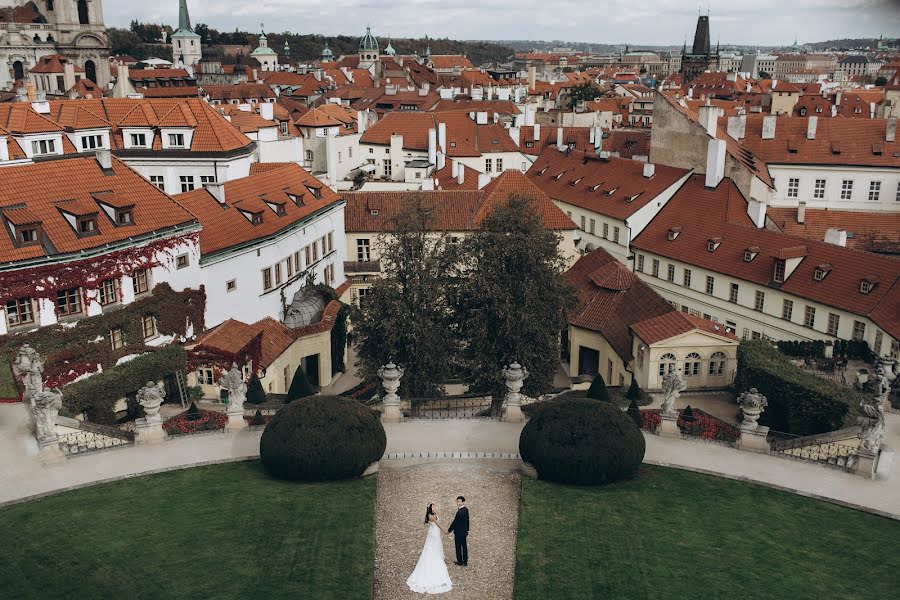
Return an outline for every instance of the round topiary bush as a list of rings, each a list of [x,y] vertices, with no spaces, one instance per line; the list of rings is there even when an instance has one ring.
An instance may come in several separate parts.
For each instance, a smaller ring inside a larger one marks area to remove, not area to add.
[[[591,485],[609,483],[631,478],[636,474],[645,454],[645,441],[641,431],[627,414],[610,403],[584,398],[574,398],[550,403],[527,423],[520,436],[519,449],[523,460],[534,465],[542,479],[563,483]]]
[[[262,463],[273,476],[283,479],[307,481],[322,481],[346,479],[360,476],[370,464],[380,459],[386,449],[386,434],[375,412],[354,400],[333,396],[311,396],[292,402],[276,413],[265,428],[260,441],[260,452]]]

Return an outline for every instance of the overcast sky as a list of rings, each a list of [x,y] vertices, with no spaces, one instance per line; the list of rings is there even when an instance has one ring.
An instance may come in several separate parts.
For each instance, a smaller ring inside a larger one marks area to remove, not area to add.
[[[681,44],[687,36],[690,45],[697,16],[697,4],[689,0],[355,0],[187,0],[192,24],[205,23],[219,30],[258,30],[261,22],[269,32],[321,33],[327,35],[363,35],[368,24],[377,37],[447,37],[455,39],[510,39],[559,40],[615,44]],[[758,45],[790,45],[796,36],[801,43],[843,38],[900,36],[900,0],[714,0],[710,2],[712,43]],[[103,0],[106,24],[123,27],[133,20],[178,26],[178,0],[158,0],[146,3],[129,0]],[[702,9],[705,15],[708,2],[702,1]]]

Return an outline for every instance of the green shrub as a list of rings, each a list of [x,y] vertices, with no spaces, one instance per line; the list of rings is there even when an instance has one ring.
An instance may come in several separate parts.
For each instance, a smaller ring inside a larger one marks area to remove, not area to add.
[[[324,481],[344,479],[360,476],[370,464],[380,459],[386,447],[386,434],[375,412],[355,400],[333,396],[311,396],[293,402],[276,413],[266,427],[260,441],[260,454],[262,462],[271,475],[282,479],[308,481]]]
[[[191,421],[198,420],[202,417],[201,410],[197,407],[196,403],[192,402],[185,414],[186,418]]]
[[[592,382],[590,387],[587,392],[586,397],[606,402],[610,402],[610,397],[604,381],[601,375],[598,373]]]
[[[630,478],[636,474],[645,452],[645,441],[642,433],[631,417],[610,403],[587,398],[573,398],[549,403],[529,420],[520,435],[519,450],[523,460],[533,464],[542,479],[564,483],[591,485],[609,483]]]
[[[344,371],[346,367],[344,362],[345,350],[347,343],[347,323],[350,312],[350,306],[342,303],[336,317],[335,323],[331,333],[331,348],[332,376]],[[335,300],[337,299],[335,293]]]
[[[688,406],[682,411],[681,417],[684,421],[689,422],[693,422],[695,418],[693,409],[690,405],[686,405]]]
[[[292,381],[284,401],[285,405],[297,399],[315,395],[316,391],[309,382],[301,364],[296,370]]]
[[[738,365],[734,386],[739,392],[754,387],[768,398],[768,406],[760,419],[760,423],[774,430],[801,436],[822,433],[852,426],[855,422],[858,406],[862,395],[851,389],[802,370],[765,340],[743,341],[738,349]]]
[[[250,404],[264,404],[267,400],[267,396],[257,375],[253,374],[250,380],[246,397],[246,402]]]
[[[257,409],[250,422],[250,426],[257,426],[265,424],[265,420],[261,412],[261,410]]]
[[[188,402],[194,403],[200,401],[203,397],[203,388],[200,386],[191,386],[186,389],[186,398]],[[174,401],[174,399],[166,399],[169,400]]]
[[[642,399],[642,391],[639,386],[635,378],[633,377],[630,385],[628,390],[626,394],[626,398],[630,400],[635,401]]]
[[[637,398],[632,398],[627,410],[628,416],[632,418],[638,428],[642,428],[642,418],[640,409],[637,403]]]

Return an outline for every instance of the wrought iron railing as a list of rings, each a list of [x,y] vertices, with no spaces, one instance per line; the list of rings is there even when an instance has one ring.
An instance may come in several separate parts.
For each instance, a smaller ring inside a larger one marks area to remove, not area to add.
[[[415,399],[409,402],[408,407],[403,407],[404,416],[414,419],[459,419],[492,418],[492,404],[491,397],[479,396],[469,397],[453,397],[430,399]]]
[[[815,435],[798,437],[782,432],[771,431],[769,436],[770,442],[770,450],[773,455],[813,462],[853,472],[857,464],[858,447],[853,438],[846,438],[851,430],[840,430],[840,432],[829,432]]]

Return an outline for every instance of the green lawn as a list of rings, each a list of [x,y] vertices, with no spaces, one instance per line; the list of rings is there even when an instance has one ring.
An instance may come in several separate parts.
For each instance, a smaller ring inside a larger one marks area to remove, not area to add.
[[[0,354],[0,398],[14,398],[18,396],[18,389],[15,383],[11,367],[2,354]]]
[[[892,566],[900,551],[900,522],[755,485],[660,467],[643,467],[639,479],[605,487],[572,487],[525,479],[523,483],[521,524],[519,529],[515,600],[575,599],[719,599],[877,599],[894,597],[900,584],[900,573]]]
[[[268,598],[362,599],[371,597],[373,575],[375,478],[324,484],[295,484],[270,479],[257,461],[194,468],[96,486],[0,510],[0,536],[5,550],[0,575],[0,597],[22,599],[70,598],[75,599]]]

